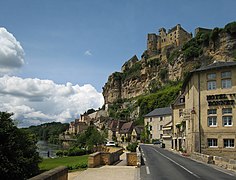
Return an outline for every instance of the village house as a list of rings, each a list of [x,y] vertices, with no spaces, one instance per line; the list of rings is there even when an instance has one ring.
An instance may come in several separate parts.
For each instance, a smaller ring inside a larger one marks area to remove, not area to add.
[[[131,134],[131,142],[141,142],[141,135],[144,129],[144,127],[142,126],[135,126],[133,129],[132,133]]]
[[[163,141],[163,143],[166,143],[167,148],[172,146],[171,142],[172,136],[172,123],[171,125],[172,119],[172,109],[169,107],[165,107],[163,108],[159,108],[155,109],[149,113],[144,116],[144,125],[149,131],[150,132],[149,139],[152,141],[157,139]],[[165,131],[165,135],[163,139],[164,132],[163,131],[163,130]],[[165,127],[164,129],[162,128]]]
[[[235,145],[236,135],[236,108],[235,104],[236,96],[236,74],[236,62],[214,62],[214,63],[204,67],[195,70],[190,73],[184,82],[183,89],[183,94],[177,100],[173,107],[174,116],[173,120],[174,136],[173,140],[174,146],[178,146],[177,149],[184,147],[188,153],[197,152],[214,155],[225,156],[229,158],[236,158],[236,149]],[[186,140],[179,143],[177,139]],[[177,134],[182,130],[183,134]]]

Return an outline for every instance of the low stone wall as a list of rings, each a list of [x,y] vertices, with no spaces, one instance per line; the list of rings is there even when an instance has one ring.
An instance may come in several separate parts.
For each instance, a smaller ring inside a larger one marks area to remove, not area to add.
[[[220,167],[227,169],[236,171],[236,160],[224,158],[225,157],[213,156],[204,154],[200,154],[200,153],[195,152],[191,154],[191,158],[204,162],[210,164],[214,164]]]
[[[214,164],[220,167],[227,169],[236,171],[236,160],[230,159],[225,158],[217,156],[213,156]]]
[[[133,153],[127,153],[126,155],[127,165],[130,166],[137,166],[138,164],[137,165],[138,161],[137,153],[131,152]]]
[[[89,168],[93,168],[99,166],[101,163],[101,156],[100,152],[95,152],[97,153],[90,154],[88,158],[88,166]]]
[[[50,170],[36,176],[29,179],[30,180],[67,180],[68,178],[68,171],[67,167],[61,166],[59,167],[58,167],[54,169]]]
[[[194,151],[191,155],[192,158],[198,160],[209,164],[213,164],[213,156],[208,155],[195,152]]]
[[[121,148],[116,151],[112,153],[106,152],[97,152],[90,155],[88,159],[88,166],[89,168],[93,168],[101,165],[109,165],[113,164],[118,161],[120,160],[120,156],[123,152],[123,149]]]

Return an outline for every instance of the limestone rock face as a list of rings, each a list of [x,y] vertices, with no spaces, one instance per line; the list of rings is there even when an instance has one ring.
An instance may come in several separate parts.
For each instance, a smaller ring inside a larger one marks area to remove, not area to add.
[[[164,53],[158,54],[151,57],[142,56],[142,60],[138,60],[137,56],[134,56],[123,65],[121,72],[116,72],[109,76],[108,80],[103,89],[103,95],[105,100],[105,104],[111,104],[121,99],[128,99],[142,95],[146,93],[154,92],[158,88],[165,84],[166,82],[171,81],[181,80],[186,72],[190,71],[202,65],[206,65],[215,61],[229,61],[236,60],[236,35],[229,34],[225,32],[221,32],[219,36],[215,42],[209,41],[209,45],[203,48],[203,54],[199,57],[186,60],[179,47],[179,54],[175,57],[173,62],[168,62],[168,58],[163,59],[163,57],[167,57],[168,55]],[[162,52],[167,52],[163,50]]]

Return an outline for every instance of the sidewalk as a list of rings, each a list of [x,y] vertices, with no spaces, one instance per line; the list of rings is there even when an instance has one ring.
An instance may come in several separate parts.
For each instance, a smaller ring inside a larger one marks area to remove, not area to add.
[[[76,172],[69,174],[69,180],[113,180],[119,180],[123,179],[128,180],[137,180],[139,176],[139,168],[137,168],[133,166],[126,166],[126,153],[124,152],[120,157],[121,161],[115,165],[107,166],[109,165],[99,167],[97,168],[89,168],[86,170],[75,174]]]

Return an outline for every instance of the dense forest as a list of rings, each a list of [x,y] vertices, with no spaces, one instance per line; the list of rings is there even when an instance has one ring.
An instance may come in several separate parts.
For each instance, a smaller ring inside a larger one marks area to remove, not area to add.
[[[68,123],[52,122],[51,123],[47,123],[36,126],[30,126],[27,130],[34,134],[35,134],[38,139],[38,140],[42,140],[47,141],[50,143],[57,144],[59,143],[58,138],[59,134],[61,134],[66,131],[67,128],[68,130],[69,125]]]

